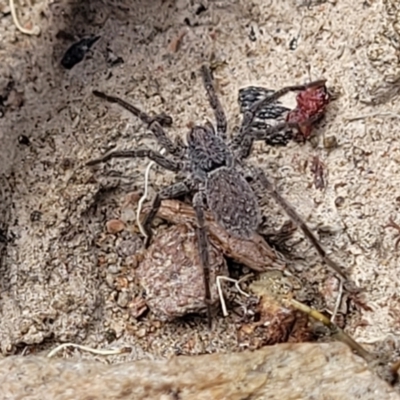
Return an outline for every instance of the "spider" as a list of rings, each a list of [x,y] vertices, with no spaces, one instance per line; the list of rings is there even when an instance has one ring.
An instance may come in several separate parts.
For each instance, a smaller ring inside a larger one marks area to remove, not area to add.
[[[304,85],[287,86],[254,103],[244,114],[239,132],[229,140],[227,136],[227,120],[214,86],[211,71],[207,66],[201,66],[201,75],[209,103],[213,110],[216,121],[215,128],[210,122],[192,127],[186,137],[186,144],[181,140],[172,141],[167,135],[163,127],[172,125],[172,119],[163,113],[153,117],[121,99],[98,91],[93,91],[94,95],[112,103],[116,103],[128,110],[143,121],[153,133],[160,146],[165,149],[167,157],[151,149],[120,150],[113,151],[99,158],[89,161],[87,165],[99,164],[114,158],[148,158],[164,168],[178,173],[183,177],[171,185],[161,188],[152,200],[150,210],[143,222],[143,227],[146,234],[145,246],[149,245],[152,235],[151,224],[156,215],[162,200],[179,198],[186,195],[192,195],[192,202],[196,214],[199,254],[204,273],[205,300],[209,329],[212,324],[210,284],[210,270],[206,221],[204,211],[207,206],[216,221],[232,235],[240,239],[249,239],[256,233],[261,221],[261,212],[256,193],[260,185],[269,192],[296,224],[300,227],[327,265],[331,267],[342,279],[346,279],[345,274],[339,266],[329,258],[317,239],[294,209],[277,191],[260,168],[254,166],[246,165],[245,160],[249,155],[254,141],[271,139],[285,129],[302,129],[298,122],[285,121],[274,126],[255,131],[250,128],[256,114],[259,110],[291,91],[302,91],[320,87],[325,84],[324,80],[315,81]],[[311,125],[314,118],[309,118],[301,123]]]

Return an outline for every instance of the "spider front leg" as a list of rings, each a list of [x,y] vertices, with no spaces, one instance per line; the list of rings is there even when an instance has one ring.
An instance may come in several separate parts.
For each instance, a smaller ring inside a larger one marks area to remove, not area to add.
[[[213,82],[213,80],[210,69],[206,66],[202,66],[201,71],[203,82],[207,95],[210,104],[214,112],[217,124],[217,133],[224,139],[226,139],[227,126],[227,122],[225,114],[222,106],[218,98]]]
[[[231,147],[235,152],[237,159],[242,160],[250,155],[252,147],[254,141],[261,140],[273,144],[279,143],[282,144],[286,139],[290,140],[293,135],[291,130],[294,129],[300,130],[300,126],[298,122],[283,122],[273,126],[269,127],[263,130],[251,130],[243,136],[237,135],[232,142]],[[316,114],[303,122],[310,125],[311,125],[320,117]]]
[[[280,195],[266,176],[263,171],[257,168],[255,171],[255,177],[261,184],[267,190],[278,204],[284,209],[287,214],[292,220],[303,232],[315,248],[324,262],[336,273],[345,281],[349,280],[348,279],[344,270],[339,265],[329,258],[325,251],[320,244],[318,240],[303,220],[291,205]]]
[[[143,122],[148,125],[149,128],[156,138],[161,147],[165,148],[168,153],[177,156],[182,155],[184,148],[183,142],[179,139],[175,143],[168,137],[163,128],[164,125],[168,127],[172,125],[172,118],[164,113],[159,114],[153,117],[149,116],[148,114],[118,97],[105,94],[106,93],[94,90],[93,94],[111,103],[116,103],[136,116]]]
[[[175,199],[190,193],[191,189],[185,182],[178,182],[162,189],[155,196],[152,201],[151,208],[149,212],[146,216],[143,222],[143,229],[146,237],[144,245],[146,249],[151,242],[152,236],[152,232],[151,225],[161,205],[161,201],[169,199]]]
[[[210,330],[212,327],[212,317],[211,306],[212,302],[210,286],[210,269],[209,248],[206,228],[205,224],[204,205],[204,195],[203,190],[195,194],[193,198],[193,206],[196,214],[197,222],[197,231],[199,254],[201,263],[203,268],[203,272],[205,293],[205,301],[207,308],[208,326]]]
[[[181,163],[175,160],[168,159],[159,153],[149,149],[138,149],[136,150],[121,150],[113,151],[101,157],[92,160],[86,163],[86,165],[91,166],[97,164],[102,163],[114,158],[148,158],[153,161],[157,164],[168,170],[176,172],[180,171],[182,167]]]
[[[254,141],[258,140],[262,140],[272,145],[279,144],[284,144],[291,140],[293,135],[291,128],[298,129],[299,125],[298,123],[284,122],[267,128],[263,130],[249,130],[249,132],[241,136],[238,135],[233,139],[231,147],[235,152],[237,159],[242,160],[250,155]]]

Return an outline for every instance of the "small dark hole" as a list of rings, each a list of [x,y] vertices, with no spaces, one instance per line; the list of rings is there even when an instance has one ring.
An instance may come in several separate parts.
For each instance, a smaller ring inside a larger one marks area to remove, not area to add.
[[[256,314],[255,312],[254,318],[254,322],[259,322],[261,319],[261,314],[257,312]]]
[[[42,214],[40,211],[36,210],[31,213],[30,218],[31,222],[36,222],[41,220]]]
[[[197,15],[199,15],[207,10],[207,8],[202,4],[200,4],[200,5],[197,9],[195,13]]]
[[[20,144],[28,146],[30,145],[30,141],[28,137],[24,135],[20,135],[19,134],[18,139],[19,144]]]

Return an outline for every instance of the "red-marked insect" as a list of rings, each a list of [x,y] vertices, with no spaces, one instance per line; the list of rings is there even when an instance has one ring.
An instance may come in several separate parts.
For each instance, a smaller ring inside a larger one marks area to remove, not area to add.
[[[312,132],[315,123],[321,120],[325,113],[326,109],[332,98],[327,89],[325,80],[319,80],[313,85],[308,86],[304,89],[299,91],[296,97],[296,107],[292,109],[286,107],[278,100],[268,103],[257,111],[256,115],[251,125],[251,130],[256,131],[264,130],[274,125],[285,121],[291,123],[299,123],[295,133],[293,129],[279,131],[265,141],[269,145],[285,145],[292,139],[296,141],[303,142],[309,138]],[[239,90],[239,103],[242,113],[249,111],[254,104],[267,97],[271,96],[275,91],[261,87],[249,86]]]
[[[323,117],[326,110],[326,106],[328,105],[332,98],[328,92],[324,80],[320,85],[309,87],[298,93],[296,98],[297,104],[296,108],[289,112],[286,118],[287,122],[297,122],[299,125],[299,133],[303,136],[303,140],[305,140],[311,135],[314,123],[318,122]],[[313,123],[309,123],[310,119],[312,119]]]

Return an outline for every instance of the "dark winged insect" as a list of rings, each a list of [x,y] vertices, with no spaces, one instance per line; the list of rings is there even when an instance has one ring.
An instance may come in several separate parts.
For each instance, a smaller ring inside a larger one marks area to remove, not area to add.
[[[72,69],[74,66],[82,61],[87,53],[93,45],[101,37],[99,36],[84,38],[73,44],[68,48],[63,57],[61,61],[62,66],[67,69]]]
[[[239,132],[231,139],[227,139],[227,122],[225,114],[214,87],[210,69],[204,65],[201,69],[202,79],[209,102],[215,114],[216,127],[209,123],[193,126],[186,136],[186,145],[181,140],[171,141],[162,127],[172,123],[172,119],[164,114],[153,117],[117,97],[108,95],[98,91],[92,92],[97,96],[110,102],[118,104],[131,112],[142,120],[152,132],[160,145],[166,150],[167,156],[146,148],[113,151],[97,159],[89,161],[86,165],[93,165],[107,161],[113,158],[127,158],[131,157],[148,158],[166,169],[179,173],[184,177],[168,187],[161,188],[154,198],[149,212],[144,219],[143,226],[147,234],[146,245],[151,241],[151,224],[163,200],[179,198],[191,194],[196,217],[200,258],[204,269],[205,301],[208,311],[208,323],[211,328],[211,300],[209,283],[210,273],[207,227],[204,209],[208,207],[216,222],[232,235],[240,239],[249,239],[256,233],[261,221],[261,213],[255,190],[262,186],[283,208],[290,217],[303,231],[323,259],[336,273],[345,278],[344,273],[338,265],[328,257],[316,238],[294,209],[285,201],[265,175],[261,169],[246,164],[245,160],[250,154],[253,142],[257,140],[268,140],[280,135],[282,130],[299,129],[305,124],[312,124],[314,116],[308,121],[283,122],[272,127],[267,127],[262,130],[250,130],[256,114],[289,91],[303,91],[324,85],[326,81],[316,81],[305,85],[289,86],[270,94],[251,105],[244,115]]]

